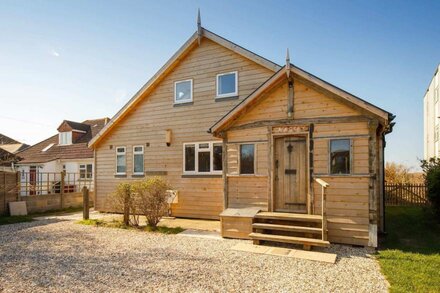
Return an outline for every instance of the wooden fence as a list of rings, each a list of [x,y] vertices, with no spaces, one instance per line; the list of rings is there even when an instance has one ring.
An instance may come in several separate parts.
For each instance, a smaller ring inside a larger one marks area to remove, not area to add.
[[[388,206],[426,206],[430,204],[427,197],[427,188],[425,184],[409,184],[411,183],[403,184],[391,184],[385,183],[385,204]]]
[[[7,214],[8,210],[8,203],[12,201],[16,201],[18,198],[16,185],[17,179],[17,173],[13,172],[4,171],[0,171],[0,215],[2,215]]]

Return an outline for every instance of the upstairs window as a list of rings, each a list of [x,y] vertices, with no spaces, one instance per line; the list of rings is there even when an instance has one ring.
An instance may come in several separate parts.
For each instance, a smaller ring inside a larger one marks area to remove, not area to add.
[[[92,164],[81,164],[79,165],[80,179],[92,179],[92,175],[93,169]],[[66,165],[63,165],[63,169],[65,166]]]
[[[217,77],[217,98],[229,97],[238,95],[238,73],[236,72],[229,72],[231,73],[226,73],[218,74]]]
[[[59,135],[59,145],[68,145],[72,144],[72,132],[60,132]]]
[[[255,145],[253,144],[244,144],[240,145],[240,174],[255,174]]]
[[[175,82],[175,84],[174,103],[178,104],[181,103],[186,103],[194,101],[192,96],[193,96],[192,92],[193,92],[192,80],[185,80],[183,81],[179,81]]]
[[[330,164],[331,174],[350,174],[351,166],[350,167],[351,155],[351,139],[336,139],[334,140],[330,140]]]
[[[126,173],[126,147],[117,147],[116,150],[116,174],[123,175],[127,174]]]
[[[134,146],[133,149],[133,173],[136,175],[143,175],[144,173],[144,147],[142,146]]]
[[[204,142],[202,143],[190,143],[184,144],[184,173],[189,174],[221,174],[222,168],[222,156],[223,154],[222,143],[208,142]]]

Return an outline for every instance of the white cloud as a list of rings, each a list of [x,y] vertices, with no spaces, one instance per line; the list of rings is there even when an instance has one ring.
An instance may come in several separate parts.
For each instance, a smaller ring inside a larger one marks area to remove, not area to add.
[[[51,50],[50,54],[55,57],[59,57],[60,55],[56,50],[52,49],[52,52]]]

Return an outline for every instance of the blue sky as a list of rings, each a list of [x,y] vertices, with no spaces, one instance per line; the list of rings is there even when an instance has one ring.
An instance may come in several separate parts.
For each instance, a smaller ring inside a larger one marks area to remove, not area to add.
[[[423,157],[423,115],[422,98],[437,65],[440,61],[440,1],[200,1],[16,1],[1,0],[0,8],[0,132],[31,145],[53,134],[63,119],[81,121],[90,118],[111,117],[168,59],[196,29],[196,10],[200,7],[202,15],[202,26],[279,64],[284,64],[286,47],[290,48],[292,62],[314,74],[397,115],[395,131],[388,136],[386,160],[418,166],[417,158]]]

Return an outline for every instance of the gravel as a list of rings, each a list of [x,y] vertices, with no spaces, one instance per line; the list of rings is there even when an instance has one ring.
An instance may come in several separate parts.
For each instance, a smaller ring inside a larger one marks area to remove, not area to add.
[[[247,292],[264,291],[289,292],[386,292],[388,284],[381,274],[377,263],[364,248],[334,245],[327,251],[337,253],[338,257],[336,265],[284,257],[256,254],[230,250],[241,240],[217,240],[186,237],[108,228],[100,228],[76,224],[72,221],[62,221],[54,219],[0,226],[0,292],[149,292],[230,292],[234,291]]]

